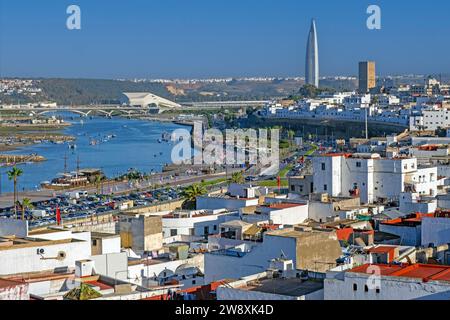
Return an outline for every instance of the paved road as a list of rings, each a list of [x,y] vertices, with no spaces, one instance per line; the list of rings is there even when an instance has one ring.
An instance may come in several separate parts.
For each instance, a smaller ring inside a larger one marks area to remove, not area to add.
[[[167,173],[156,175],[148,181],[137,182],[133,183],[125,182],[107,182],[103,183],[103,190],[104,194],[121,194],[130,193],[137,190],[146,190],[157,184],[161,184],[173,186],[186,186],[197,182],[215,180],[226,176],[226,172],[220,172],[220,173],[204,175],[205,174],[198,175],[175,177],[171,178]],[[61,195],[67,192],[67,190],[62,191],[42,190],[40,191],[31,191],[19,192],[19,199],[28,198],[34,202],[47,200],[56,196],[57,195]],[[11,207],[13,203],[13,193],[0,195],[0,209]],[[96,193],[97,189],[94,185],[87,188],[79,188],[75,190],[85,190],[89,193]],[[228,169],[228,176],[230,177],[233,172],[239,171],[242,169]]]

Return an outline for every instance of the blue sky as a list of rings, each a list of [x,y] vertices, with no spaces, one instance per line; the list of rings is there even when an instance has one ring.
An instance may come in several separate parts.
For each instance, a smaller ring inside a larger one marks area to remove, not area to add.
[[[348,0],[342,1],[326,0],[72,0],[0,0],[0,76],[115,78],[166,78],[262,76],[303,76],[306,43],[311,17],[317,21],[321,75],[356,75],[358,60],[376,60],[379,74],[394,74],[417,73],[423,74],[450,73],[450,2],[446,0],[421,1],[411,0]],[[374,31],[366,28],[366,9],[371,4],[380,5],[382,12],[382,29]],[[71,4],[79,5],[82,13],[82,29],[69,31],[66,27],[66,8]]]

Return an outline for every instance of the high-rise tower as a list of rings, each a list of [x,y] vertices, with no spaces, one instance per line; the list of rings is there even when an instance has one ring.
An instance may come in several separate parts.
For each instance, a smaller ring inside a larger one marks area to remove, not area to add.
[[[363,94],[369,93],[370,89],[377,87],[376,86],[376,69],[375,62],[371,61],[364,61],[359,63],[359,92]]]
[[[305,75],[306,80],[306,84],[315,85],[313,86],[319,87],[319,65],[318,46],[317,33],[315,21],[313,18],[311,25],[309,33],[307,45],[306,60],[306,77]]]

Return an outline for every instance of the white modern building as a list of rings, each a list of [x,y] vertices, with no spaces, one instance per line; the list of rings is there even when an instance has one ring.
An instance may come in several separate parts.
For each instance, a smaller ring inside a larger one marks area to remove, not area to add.
[[[437,192],[437,167],[431,167],[419,168],[415,158],[382,158],[377,154],[330,154],[324,156],[313,158],[314,183],[314,193],[327,193],[334,197],[338,197],[354,195],[354,191],[358,191],[362,203],[374,203],[379,199],[396,200],[401,192],[409,191],[418,193],[424,195],[436,196]]]
[[[127,92],[129,93],[124,93],[125,99],[125,103],[130,106],[145,108],[153,107],[160,108],[181,108],[180,104],[174,102],[151,93],[145,92],[135,92],[131,93]]]

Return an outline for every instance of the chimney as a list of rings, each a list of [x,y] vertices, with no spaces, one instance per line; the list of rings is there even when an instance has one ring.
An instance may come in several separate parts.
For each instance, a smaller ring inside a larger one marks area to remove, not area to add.
[[[75,277],[78,278],[88,277],[93,275],[94,267],[94,262],[91,260],[80,260],[75,262]]]

